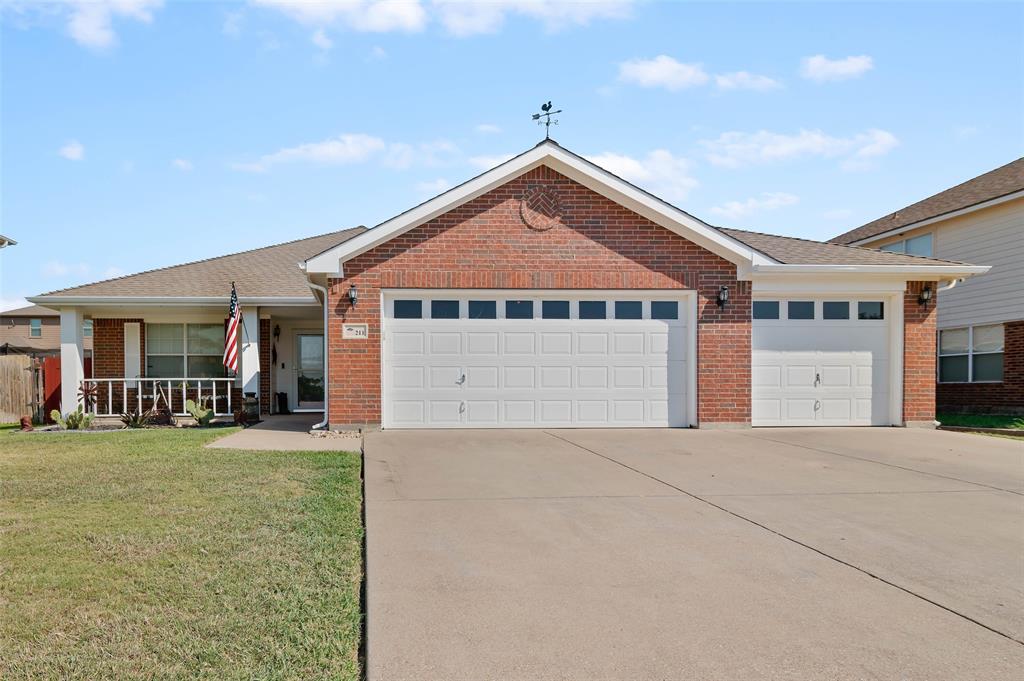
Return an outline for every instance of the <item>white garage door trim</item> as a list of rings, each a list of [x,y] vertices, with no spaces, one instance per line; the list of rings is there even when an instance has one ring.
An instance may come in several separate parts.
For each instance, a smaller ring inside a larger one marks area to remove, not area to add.
[[[781,337],[777,333],[773,339],[766,339],[759,331],[773,329],[777,332],[792,325],[799,350],[778,350],[782,354],[789,354],[792,360],[804,365],[816,376],[825,372],[823,364],[838,370],[829,362],[836,357],[824,350],[835,343],[835,332],[847,327],[852,337],[873,327],[884,332],[884,337],[871,339],[871,343],[882,355],[888,371],[874,372],[872,386],[882,379],[888,384],[872,392],[872,407],[876,397],[887,402],[887,408],[874,411],[869,419],[855,419],[853,425],[901,425],[903,398],[903,294],[889,291],[830,292],[826,294],[783,292],[755,292],[753,301],[779,301],[779,320],[752,320],[752,426],[811,425],[845,425],[838,420],[824,419],[824,410],[808,419],[795,418],[787,419],[783,413],[778,419],[757,413],[759,395],[757,374],[759,365],[771,359],[768,355],[775,351]],[[857,320],[857,304],[863,301],[881,301],[884,305],[884,321]],[[849,302],[851,319],[847,321],[823,320],[823,302]],[[789,301],[814,301],[814,320],[789,320],[787,310]],[[869,365],[871,360],[849,351],[846,364],[855,371]],[[823,394],[827,394],[826,376],[815,379]],[[820,328],[820,345],[814,342],[815,328]],[[814,399],[816,412],[821,403]],[[870,332],[861,334],[861,338],[870,337]]]
[[[682,400],[667,417],[676,426],[696,425],[696,295],[694,291],[672,290],[520,290],[498,289],[386,289],[381,291],[381,394],[382,426],[388,428],[559,427],[637,427],[657,424],[627,420],[614,424],[580,421],[575,410],[580,407],[574,403],[573,423],[508,422],[503,416],[497,424],[480,426],[469,422],[468,415],[454,423],[451,417],[437,424],[428,419],[422,424],[400,423],[393,412],[393,396],[397,393],[388,363],[393,351],[391,336],[402,325],[414,328],[418,326],[449,325],[464,332],[467,325],[476,322],[468,319],[468,300],[497,301],[499,324],[504,318],[504,302],[510,300],[534,300],[534,321],[570,334],[581,333],[586,329],[580,323],[578,302],[589,300],[602,300],[608,303],[608,320],[585,321],[606,328],[602,321],[614,324],[614,301],[643,301],[641,320],[629,320],[645,328],[651,325],[651,301],[675,301],[679,303],[677,328],[682,328],[686,340],[681,359],[672,361],[681,364]],[[541,319],[542,303],[546,300],[571,300],[570,320]],[[431,319],[430,300],[459,300],[459,319]],[[396,299],[422,301],[423,319],[394,319],[394,303]],[[645,422],[653,412],[649,405],[645,405]],[[579,390],[577,378],[573,377],[573,390]]]

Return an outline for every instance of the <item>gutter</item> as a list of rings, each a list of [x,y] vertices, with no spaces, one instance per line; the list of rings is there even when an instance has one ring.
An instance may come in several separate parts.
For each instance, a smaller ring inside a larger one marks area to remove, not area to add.
[[[992,266],[959,265],[834,265],[764,264],[752,266],[752,273],[818,274],[831,274],[930,275],[942,278],[971,276],[988,272]]]
[[[29,302],[45,306],[114,305],[120,306],[129,305],[156,305],[180,307],[185,306],[224,306],[228,296],[183,297],[177,296],[143,297],[125,296],[78,296],[40,295],[27,298]],[[310,306],[317,305],[318,301],[307,296],[273,297],[275,296],[253,297],[239,296],[239,305],[265,305]]]

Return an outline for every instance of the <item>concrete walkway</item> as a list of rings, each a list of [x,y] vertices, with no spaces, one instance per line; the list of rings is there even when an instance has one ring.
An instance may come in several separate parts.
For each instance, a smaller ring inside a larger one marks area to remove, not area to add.
[[[365,452],[367,543],[367,668],[369,681],[400,679],[1020,679],[1024,654],[1024,443],[975,435],[908,429],[765,429],[748,431],[411,431],[368,434]]]
[[[312,426],[323,419],[322,414],[301,414],[265,416],[262,422],[217,440],[206,446],[210,448],[287,451],[361,451],[362,439],[357,436],[334,434],[309,434]]]

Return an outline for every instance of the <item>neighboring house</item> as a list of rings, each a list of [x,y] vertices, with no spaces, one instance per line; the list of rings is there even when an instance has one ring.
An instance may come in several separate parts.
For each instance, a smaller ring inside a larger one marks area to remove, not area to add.
[[[937,401],[939,410],[1002,413],[1024,413],[1024,157],[832,239],[833,242],[959,261],[983,263],[992,267],[989,273],[938,292],[939,355],[937,373]]]
[[[60,354],[60,312],[36,305],[26,307],[0,313],[0,355],[13,354],[26,354],[37,358]],[[92,349],[92,319],[85,318],[82,323],[83,352],[90,357]]]
[[[81,379],[81,321],[86,314],[94,319],[97,411],[110,414],[157,397],[180,409],[183,398],[208,397],[219,414],[231,412],[243,391],[257,394],[263,413],[273,411],[272,393],[286,392],[291,406],[325,411],[330,427],[377,426],[400,428],[837,425],[932,425],[934,420],[935,306],[921,304],[922,292],[989,269],[982,266],[713,227],[548,140],[484,173],[369,230],[360,228],[45,294],[31,300],[61,310],[65,410],[73,408]],[[236,281],[242,312],[239,376],[226,377],[220,363],[230,282]]]

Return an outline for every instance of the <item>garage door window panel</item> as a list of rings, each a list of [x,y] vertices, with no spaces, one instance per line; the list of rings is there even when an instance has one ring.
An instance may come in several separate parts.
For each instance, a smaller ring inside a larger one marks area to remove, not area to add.
[[[586,320],[601,320],[606,319],[606,301],[579,301],[579,318]]]
[[[486,301],[470,300],[468,304],[468,315],[470,319],[497,319],[497,305],[496,301]]]
[[[422,319],[423,300],[395,300],[393,306],[393,316],[397,319]]]
[[[674,301],[651,301],[651,318],[657,320],[678,320],[678,302]]]
[[[642,319],[643,315],[643,306],[641,301],[615,301],[615,319],[635,320]]]
[[[814,309],[815,305],[813,301],[788,301],[787,308],[788,319],[793,320],[812,320],[816,317]]]
[[[858,304],[858,320],[884,320],[884,303],[880,301],[860,301]]]
[[[532,319],[534,316],[533,306],[533,301],[529,300],[508,300],[505,304],[505,315],[506,319]]]
[[[564,320],[570,318],[570,305],[569,301],[553,300],[547,300],[542,302],[542,319],[557,319]]]
[[[432,300],[430,304],[432,319],[459,319],[459,300]]]
[[[779,301],[754,301],[752,311],[753,319],[758,320],[779,320],[779,310],[780,306]]]
[[[849,320],[850,314],[850,305],[848,301],[825,301],[823,304],[823,320]]]

